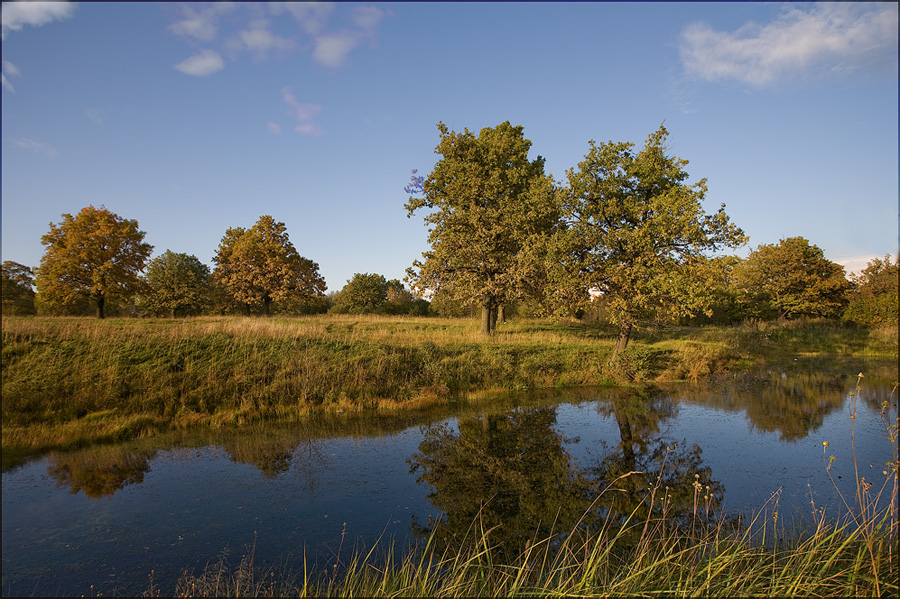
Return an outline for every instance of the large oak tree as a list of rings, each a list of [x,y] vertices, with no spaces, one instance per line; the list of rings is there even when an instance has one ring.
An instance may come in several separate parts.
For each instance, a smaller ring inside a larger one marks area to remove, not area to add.
[[[137,221],[122,218],[103,207],[87,206],[74,217],[70,214],[62,214],[63,221],[58,224],[50,223],[50,232],[43,236],[41,241],[46,247],[35,281],[42,302],[50,306],[68,306],[87,299],[95,303],[97,318],[104,318],[104,307],[108,299],[128,299],[141,289],[140,274],[154,246],[143,242],[145,232],[139,230]]]
[[[556,219],[552,180],[544,174],[544,158],[528,159],[531,142],[523,137],[523,128],[505,122],[493,128],[485,128],[477,135],[465,129],[460,133],[450,131],[443,123],[439,123],[440,141],[435,151],[441,158],[422,185],[423,197],[411,197],[405,207],[410,217],[419,209],[430,209],[424,220],[429,229],[430,250],[423,254],[424,261],[416,261],[408,273],[414,292],[439,294],[482,308],[482,333],[492,333],[499,306],[516,298],[523,290],[525,249],[552,226]]]
[[[848,297],[852,284],[847,280],[842,266],[827,259],[821,249],[802,237],[793,237],[780,240],[778,244],[762,244],[734,269],[735,284],[745,295],[745,300],[766,305],[781,318],[790,319],[802,317],[837,317],[848,303]]]
[[[666,144],[668,133],[663,126],[648,136],[644,149],[635,153],[631,142],[590,143],[590,150],[577,168],[567,170],[568,186],[560,191],[562,222],[553,242],[551,255],[556,267],[550,290],[567,298],[580,296],[587,303],[589,292],[602,293],[609,319],[620,327],[613,357],[625,349],[633,328],[655,317],[661,310],[670,315],[689,316],[710,306],[712,283],[722,276],[715,272],[716,263],[703,253],[723,247],[735,247],[747,242],[743,232],[731,223],[722,206],[715,214],[707,215],[702,206],[707,190],[705,178],[689,185],[686,160],[668,154]]]
[[[292,299],[303,300],[322,296],[327,286],[318,271],[318,264],[299,255],[289,239],[284,223],[275,221],[272,216],[262,215],[253,227],[246,229],[240,227],[229,228],[221,241],[214,260],[217,265],[213,275],[228,291],[234,299],[244,305],[246,314],[250,314],[250,306],[262,305],[264,315],[269,315],[272,302]]]

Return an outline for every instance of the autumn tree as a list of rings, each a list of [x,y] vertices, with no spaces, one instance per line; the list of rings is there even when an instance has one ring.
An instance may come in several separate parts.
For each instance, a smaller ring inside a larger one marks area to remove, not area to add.
[[[686,160],[668,154],[666,143],[668,131],[662,126],[649,136],[643,149],[636,154],[630,142],[589,143],[590,149],[578,167],[567,171],[568,185],[560,191],[561,225],[553,240],[550,254],[556,267],[549,288],[567,301],[589,302],[589,291],[602,296],[608,318],[620,328],[612,359],[626,347],[633,329],[652,320],[662,311],[672,316],[687,316],[708,309],[711,298],[709,291],[722,276],[717,261],[710,260],[704,253],[723,247],[735,247],[747,242],[743,232],[731,223],[722,206],[715,214],[707,214],[701,206],[708,190],[705,179],[689,185]]]
[[[772,314],[781,319],[793,319],[803,317],[837,317],[847,304],[851,283],[846,279],[843,267],[825,258],[823,251],[802,237],[792,237],[780,240],[778,244],[761,244],[743,261],[736,266],[734,271],[735,285],[743,292],[744,301],[768,306]]]
[[[900,276],[900,259],[892,263],[890,255],[886,255],[883,260],[876,258],[868,263],[865,269],[858,275],[851,276],[856,288],[843,315],[843,320],[865,326],[875,326],[892,323],[896,326],[898,319],[898,276]]]
[[[3,261],[2,266],[2,314],[7,315],[32,315],[36,312],[35,307],[34,274],[31,268],[13,261]]]
[[[299,255],[289,239],[284,223],[275,221],[270,215],[263,215],[250,230],[239,227],[228,229],[222,239],[213,260],[217,264],[213,275],[228,291],[234,299],[244,305],[245,313],[249,315],[251,306],[262,306],[263,314],[269,316],[272,302],[284,300],[304,300],[322,296],[326,288],[325,282],[318,271],[318,264]]]
[[[466,129],[461,133],[450,131],[443,123],[439,123],[440,141],[435,150],[441,157],[428,177],[417,185],[415,173],[409,191],[421,189],[422,197],[411,197],[405,206],[410,217],[419,209],[430,209],[424,220],[429,229],[430,250],[408,270],[408,279],[418,294],[428,292],[482,307],[482,333],[492,334],[499,306],[522,294],[525,279],[523,265],[527,247],[552,227],[556,219],[552,180],[544,174],[544,158],[528,159],[531,142],[523,137],[523,128],[506,122],[492,128],[484,128],[477,136]]]
[[[122,218],[103,207],[84,207],[74,218],[71,214],[63,214],[63,221],[58,224],[50,223],[50,232],[42,237],[41,241],[46,247],[35,281],[42,302],[51,306],[73,305],[85,299],[95,303],[97,318],[104,318],[104,307],[108,299],[128,299],[141,289],[140,274],[154,246],[143,242],[145,232],[139,230],[137,221]]]
[[[209,279],[210,269],[195,256],[168,251],[149,262],[144,278],[145,290],[140,299],[140,307],[153,314],[167,314],[174,318],[179,310],[185,313],[192,310],[196,311],[202,308],[210,299]]]

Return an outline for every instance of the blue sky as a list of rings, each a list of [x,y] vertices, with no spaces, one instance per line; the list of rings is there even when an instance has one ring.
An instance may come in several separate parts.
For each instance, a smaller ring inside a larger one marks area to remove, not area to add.
[[[589,140],[642,142],[664,121],[673,154],[687,159],[692,181],[708,178],[707,211],[725,203],[727,213],[751,238],[739,254],[789,236],[803,236],[823,249],[827,257],[857,271],[870,259],[898,252],[898,4],[838,3],[316,3],[2,3],[2,258],[37,267],[44,250],[39,238],[66,214],[93,203],[138,221],[156,255],[168,250],[193,254],[208,266],[227,227],[252,226],[263,213],[283,222],[298,253],[317,262],[330,290],[339,290],[355,272],[373,272],[399,279],[428,246],[421,212],[408,220],[404,207],[411,168],[427,175],[436,161],[437,122],[474,131],[507,121],[521,126],[558,181],[587,153]]]

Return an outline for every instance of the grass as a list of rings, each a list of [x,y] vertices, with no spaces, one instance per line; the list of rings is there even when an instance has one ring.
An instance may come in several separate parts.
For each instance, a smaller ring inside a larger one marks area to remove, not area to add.
[[[69,449],[99,442],[116,442],[186,427],[239,425],[266,420],[295,421],[313,413],[333,411],[398,411],[440,405],[473,394],[500,389],[516,390],[614,384],[630,381],[677,381],[748,368],[788,355],[817,354],[889,357],[897,355],[896,330],[872,331],[839,327],[823,322],[780,325],[753,323],[739,327],[684,328],[638,335],[612,368],[606,366],[615,340],[614,330],[572,322],[523,321],[504,324],[493,338],[481,338],[476,321],[460,319],[331,315],[281,318],[113,319],[4,317],[2,324],[2,427],[4,456],[51,449]]]
[[[699,482],[695,485],[691,523],[678,525],[669,510],[668,487],[661,489],[662,471],[644,499],[650,507],[644,520],[634,518],[637,510],[618,519],[611,513],[597,529],[582,526],[604,494],[617,492],[620,480],[638,473],[623,474],[602,491],[577,525],[566,534],[537,538],[523,546],[514,557],[493,541],[494,529],[487,529],[476,517],[460,550],[437,552],[439,532],[435,530],[422,548],[398,554],[395,544],[353,550],[345,559],[340,550],[325,568],[311,566],[304,557],[302,571],[261,569],[254,562],[254,548],[250,548],[235,568],[224,556],[198,574],[186,571],[174,588],[174,596],[327,596],[331,597],[534,596],[806,596],[894,596],[898,593],[897,514],[897,424],[893,424],[889,401],[881,413],[887,440],[894,446],[894,464],[879,490],[856,472],[857,490],[855,497],[844,498],[845,516],[832,520],[813,504],[814,527],[787,531],[783,519],[779,521],[779,492],[745,522],[710,517]],[[851,444],[854,436],[855,409],[850,416]],[[157,596],[163,591],[151,585],[146,595]],[[886,491],[891,495],[887,506],[882,500]],[[822,467],[830,472],[830,461],[826,458]]]

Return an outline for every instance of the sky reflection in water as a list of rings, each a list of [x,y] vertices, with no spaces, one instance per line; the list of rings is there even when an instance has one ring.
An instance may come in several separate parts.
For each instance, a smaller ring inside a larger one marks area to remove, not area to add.
[[[149,587],[148,574],[167,593],[184,569],[200,570],[227,551],[233,564],[254,544],[257,563],[299,566],[305,549],[308,562],[323,565],[348,556],[355,543],[368,544],[380,537],[396,539],[402,549],[427,530],[429,521],[442,521],[442,543],[458,544],[478,511],[488,524],[504,523],[497,536],[511,547],[532,535],[550,533],[538,524],[556,517],[555,531],[574,524],[602,489],[624,472],[643,471],[615,485],[623,491],[605,496],[584,526],[599,525],[599,517],[640,507],[664,460],[676,517],[692,507],[694,474],[710,489],[711,502],[730,513],[756,511],[781,488],[780,509],[798,521],[810,514],[810,500],[836,514],[841,501],[825,470],[824,459],[836,456],[830,473],[848,500],[854,490],[848,402],[857,377],[805,373],[799,368],[711,386],[683,385],[668,388],[579,390],[560,396],[547,393],[521,395],[490,404],[460,406],[455,413],[408,415],[402,419],[332,420],[305,427],[243,429],[218,436],[183,435],[64,454],[51,454],[2,474],[2,582],[4,595],[88,594],[139,594]],[[892,450],[879,414],[882,401],[891,400],[896,418],[896,396],[889,398],[894,370],[866,377],[855,423],[855,444],[861,475],[880,483]]]

